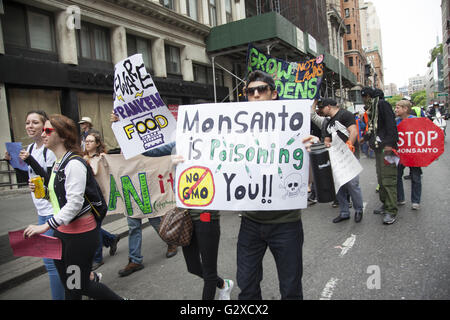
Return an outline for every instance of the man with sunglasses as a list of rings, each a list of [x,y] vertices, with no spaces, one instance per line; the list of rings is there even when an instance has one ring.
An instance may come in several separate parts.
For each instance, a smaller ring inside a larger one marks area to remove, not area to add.
[[[258,300],[262,299],[260,283],[263,277],[263,259],[268,246],[272,253],[276,263],[281,295],[281,299],[303,299],[302,288],[302,256],[303,232],[301,218],[301,210],[267,211],[243,211],[237,246],[237,282],[240,289],[239,299]],[[277,100],[278,96],[273,78],[264,72],[254,70],[249,76],[245,90],[248,101],[258,101]]]

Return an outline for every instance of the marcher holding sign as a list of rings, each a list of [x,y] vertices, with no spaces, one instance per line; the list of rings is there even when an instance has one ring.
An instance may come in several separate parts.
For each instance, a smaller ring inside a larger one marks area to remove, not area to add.
[[[176,125],[175,119],[161,98],[153,82],[151,75],[147,73],[141,54],[136,54],[121,61],[115,65],[114,86],[114,113],[120,119],[112,124],[112,128],[126,160],[153,148],[158,147],[174,142]]]
[[[325,116],[331,117],[325,128],[326,132],[325,137],[325,144],[330,147],[330,157],[333,173],[333,178],[335,185],[335,190],[338,190],[336,197],[339,203],[340,211],[340,215],[332,221],[337,223],[350,218],[348,195],[351,197],[355,211],[355,222],[360,222],[363,214],[363,203],[362,192],[359,183],[359,173],[363,170],[358,161],[359,156],[358,131],[354,117],[352,113],[344,109],[339,108],[336,101],[332,99],[323,99],[319,106],[321,113]],[[333,141],[333,145],[331,146],[331,141]]]
[[[306,207],[306,197],[309,168],[308,157],[304,157],[303,137],[309,135],[309,106],[312,101],[307,101],[303,104],[298,101],[277,102],[278,96],[273,78],[265,73],[258,71],[250,74],[246,87],[247,98],[252,103],[227,104],[226,108],[215,107],[213,114],[209,105],[181,107],[178,116],[177,142],[179,154],[183,155],[187,162],[177,167],[177,200],[179,205],[187,207],[192,206],[204,207],[213,206],[218,209],[242,210],[242,218],[237,247],[237,281],[241,291],[238,299],[262,299],[260,284],[263,272],[262,261],[268,245],[275,258],[279,279],[282,299],[302,299],[302,256],[303,234],[300,207]]]
[[[427,118],[419,118],[409,115],[411,106],[410,102],[406,100],[402,100],[396,103],[395,113],[397,117],[397,122],[399,138],[398,147],[397,151],[400,157],[400,163],[398,167],[397,192],[398,202],[401,205],[406,204],[402,177],[405,166],[410,166],[411,186],[411,195],[412,209],[416,210],[420,209],[421,192],[422,191],[421,180],[422,171],[421,167],[427,166],[441,155],[444,151],[444,135],[441,129],[434,124]]]
[[[421,189],[421,178],[422,172],[421,167],[411,166],[409,172],[410,170],[411,186],[411,195],[412,209],[417,210],[420,208]],[[416,117],[410,114],[411,110],[411,102],[407,100],[401,100],[396,103],[395,111],[397,128],[401,122],[407,119],[414,118]],[[397,184],[397,199],[398,205],[402,205],[406,204],[403,183],[403,175],[405,167],[400,161],[397,168],[398,169]],[[399,132],[399,138],[404,134]],[[399,142],[399,149],[403,146]]]

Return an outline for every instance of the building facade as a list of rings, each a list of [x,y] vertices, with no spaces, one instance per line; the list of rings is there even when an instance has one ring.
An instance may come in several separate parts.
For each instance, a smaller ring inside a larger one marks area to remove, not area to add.
[[[447,95],[445,99],[447,104],[447,108],[449,107],[449,103],[450,85],[450,0],[442,0],[441,3],[442,20],[443,48],[443,55],[442,59],[443,69],[443,90],[444,94],[447,93]]]
[[[399,95],[399,92],[397,88],[397,85],[393,83],[391,83],[389,84],[384,86],[384,93],[386,97]]]
[[[29,143],[24,128],[25,114],[32,109],[42,109],[49,113],[61,113],[77,121],[84,115],[93,118],[94,127],[102,133],[109,150],[118,147],[109,122],[109,115],[113,106],[112,94],[114,70],[114,64],[135,53],[141,53],[147,69],[150,73],[165,103],[176,112],[177,105],[194,103],[198,100],[214,101],[214,92],[211,61],[206,51],[205,39],[213,26],[245,18],[244,1],[220,0],[139,0],[131,2],[116,0],[89,1],[81,0],[72,2],[35,0],[22,2],[3,0],[3,11],[0,16],[2,28],[0,63],[0,111],[10,116],[2,119],[2,149],[6,141]],[[231,77],[219,68],[215,73],[216,93],[220,100],[231,100]],[[228,61],[221,61],[222,66],[229,67]]]
[[[366,58],[362,48],[361,37],[361,31],[360,12],[359,1],[355,0],[341,0],[341,14],[344,19],[344,23],[346,31],[344,38],[345,63],[346,65],[356,77],[358,83],[365,85],[365,73]]]
[[[418,91],[425,90],[426,88],[426,77],[424,76],[416,75],[416,76],[408,78],[408,95],[410,95],[410,96],[414,93]]]

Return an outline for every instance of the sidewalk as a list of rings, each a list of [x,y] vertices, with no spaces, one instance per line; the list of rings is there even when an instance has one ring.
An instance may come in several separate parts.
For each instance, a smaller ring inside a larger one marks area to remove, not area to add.
[[[37,215],[28,190],[20,190],[2,191],[0,194],[0,286],[0,292],[3,292],[22,283],[40,275],[46,272],[42,258],[30,257],[14,257],[9,244],[8,231],[18,230],[23,229],[30,224],[36,224],[37,220]],[[112,234],[118,234],[121,238],[128,237],[128,228],[127,219],[122,215],[111,215],[106,217],[101,227]],[[141,226],[146,227],[151,224],[147,221]]]

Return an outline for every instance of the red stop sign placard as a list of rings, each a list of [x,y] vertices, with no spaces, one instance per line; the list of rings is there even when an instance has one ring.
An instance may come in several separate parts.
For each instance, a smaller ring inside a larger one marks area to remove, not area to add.
[[[427,118],[409,118],[402,121],[398,126],[398,132],[399,136],[398,145],[398,152],[400,157],[400,161],[404,166],[413,167],[426,167],[439,157],[444,151],[444,134],[442,130]]]

